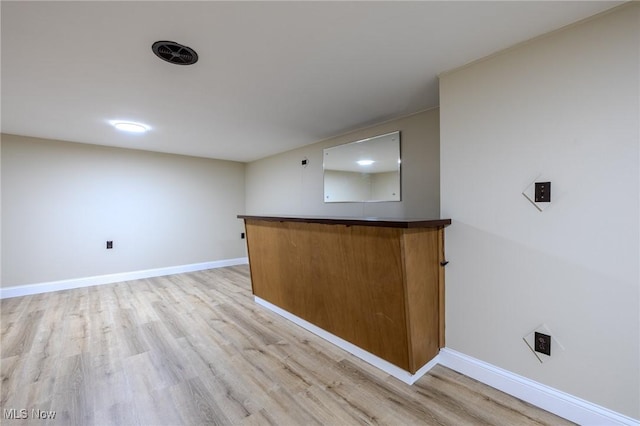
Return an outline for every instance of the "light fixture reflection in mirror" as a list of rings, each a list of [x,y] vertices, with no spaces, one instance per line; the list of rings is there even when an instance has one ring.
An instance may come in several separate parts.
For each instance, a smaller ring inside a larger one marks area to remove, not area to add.
[[[328,203],[335,202],[372,202],[401,201],[400,158],[400,132],[397,131],[346,144],[324,149],[323,155],[324,183],[324,201]]]

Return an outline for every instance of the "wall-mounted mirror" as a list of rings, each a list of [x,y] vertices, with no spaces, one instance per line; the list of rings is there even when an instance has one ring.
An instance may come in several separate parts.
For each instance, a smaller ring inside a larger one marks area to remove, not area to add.
[[[338,146],[325,149],[323,153],[324,157],[323,165],[324,173],[324,201],[328,203],[335,202],[368,202],[401,201],[400,158],[400,131],[394,132]]]

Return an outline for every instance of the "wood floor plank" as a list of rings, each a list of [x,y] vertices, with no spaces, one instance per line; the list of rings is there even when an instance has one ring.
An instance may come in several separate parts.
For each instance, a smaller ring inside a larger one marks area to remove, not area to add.
[[[43,420],[32,418],[30,409],[55,410],[56,418],[47,420],[46,425],[180,425],[203,424],[240,425],[400,425],[563,425],[571,423],[439,365],[413,385],[409,386],[253,302],[248,266],[236,266],[225,268],[0,300],[0,410],[27,409],[30,419],[2,419],[2,425],[44,424]]]
[[[104,406],[96,410],[94,414],[95,424],[102,426],[118,426],[134,424],[153,424],[140,421],[136,413],[137,411],[134,403],[130,401],[129,402],[117,403],[112,405]]]
[[[14,398],[18,395],[17,385],[21,371],[20,364],[25,360],[21,360],[19,356],[3,357],[0,362],[0,407],[8,407],[10,398]]]
[[[141,326],[143,335],[144,335],[150,348],[149,353],[154,367],[156,371],[163,375],[168,382],[174,383],[178,383],[183,380],[193,378],[198,376],[197,372],[188,361],[178,342],[173,339],[165,326],[160,322],[151,322]]]
[[[56,420],[68,424],[76,425],[87,424],[94,424],[94,414],[95,408],[92,393],[91,394],[93,381],[92,372],[86,363],[87,359],[82,354],[78,354],[62,359],[56,372],[56,377],[51,407],[52,410],[56,410]],[[26,407],[30,410],[33,407]]]
[[[177,406],[180,407],[179,413],[182,419],[182,424],[225,425],[232,424],[227,414],[226,407],[218,404],[213,396],[202,382],[200,378],[196,377],[185,381],[171,388],[171,392]]]
[[[141,389],[134,391],[134,407],[133,416],[124,423],[126,425],[181,425],[185,424],[180,415],[180,411],[183,407],[179,407],[175,404],[175,400],[168,387],[150,392]]]
[[[314,385],[299,393],[294,396],[297,404],[305,406],[308,412],[323,425],[341,424],[358,424],[367,423],[371,420],[369,416],[360,410],[354,410],[352,406],[328,392],[326,388]]]
[[[273,426],[279,425],[282,423],[279,423],[265,412],[267,411],[263,409],[258,412],[250,415],[238,423],[238,425],[245,426],[268,426],[266,425]]]
[[[12,329],[8,330],[7,335],[2,337],[2,358],[7,357],[11,357],[17,355],[27,354],[30,350],[38,330],[38,327],[44,314],[44,310],[37,310],[22,316],[20,320],[20,326],[15,325]]]
[[[322,425],[319,418],[315,417],[310,407],[306,404],[302,404],[295,400],[289,391],[282,387],[277,387],[269,392],[269,398],[266,403],[265,408],[265,412],[269,414],[270,418],[274,420],[276,424]]]
[[[217,362],[215,358],[209,358],[205,355],[197,353],[197,349],[186,342],[182,349],[189,355],[189,359],[193,366],[200,372],[199,377],[208,377],[208,380],[202,382],[207,389],[216,405],[220,407],[224,407],[225,414],[231,423],[239,423],[244,419],[259,411],[262,406],[253,400],[251,389],[238,377],[226,374],[226,363],[220,362],[218,368],[213,368],[213,364]],[[213,376],[206,374],[213,371]]]
[[[112,314],[113,316],[112,320],[113,327],[117,336],[117,349],[126,356],[134,355],[146,352],[149,348],[140,328],[140,323],[133,308],[125,308],[123,309],[115,309]]]

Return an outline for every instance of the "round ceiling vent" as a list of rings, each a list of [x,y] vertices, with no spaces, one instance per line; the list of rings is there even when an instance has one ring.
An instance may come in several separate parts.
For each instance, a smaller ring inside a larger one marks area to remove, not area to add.
[[[182,65],[190,65],[196,63],[198,60],[198,55],[194,50],[188,47],[172,41],[157,41],[152,46],[152,50],[157,56],[165,61],[175,64]]]

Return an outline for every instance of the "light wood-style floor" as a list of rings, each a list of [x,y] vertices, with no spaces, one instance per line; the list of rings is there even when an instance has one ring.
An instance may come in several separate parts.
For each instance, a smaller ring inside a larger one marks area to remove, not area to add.
[[[282,425],[420,424],[437,425],[561,425],[570,423],[439,365],[410,387],[252,302],[248,267],[240,266],[1,300],[1,365],[0,422],[4,425],[193,425],[197,424]],[[54,420],[32,419],[32,409],[57,412]],[[27,413],[27,420],[7,420],[7,410],[13,409],[17,417]]]

